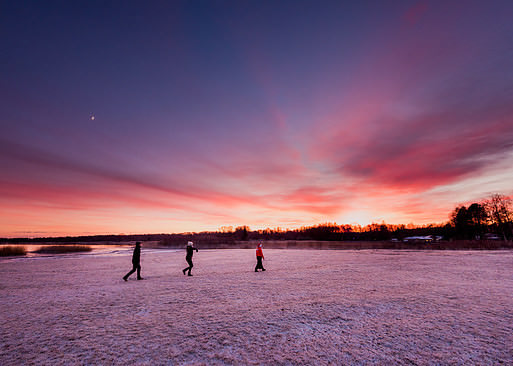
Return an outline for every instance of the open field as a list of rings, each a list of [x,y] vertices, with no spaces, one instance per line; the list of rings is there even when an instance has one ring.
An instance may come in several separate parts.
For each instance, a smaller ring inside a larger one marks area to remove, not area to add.
[[[116,255],[3,260],[0,264],[0,365],[36,364],[131,364],[164,365],[260,364],[279,365],[312,364],[402,364],[406,365],[469,364],[513,364],[513,251],[353,251],[264,249],[266,272],[254,273],[254,250],[205,250],[195,254],[194,277],[182,276],[181,269],[185,267],[184,252],[148,250],[142,248],[142,275],[146,280],[137,282],[134,275],[125,283],[121,278],[131,267],[131,257],[127,251]]]

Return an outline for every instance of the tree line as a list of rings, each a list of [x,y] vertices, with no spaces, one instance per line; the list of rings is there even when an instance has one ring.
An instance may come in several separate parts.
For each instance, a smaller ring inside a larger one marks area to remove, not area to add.
[[[493,234],[506,241],[512,239],[513,229],[513,218],[512,203],[511,199],[503,195],[498,194],[494,194],[487,200],[477,203],[473,203],[467,207],[463,205],[455,208],[450,217],[450,225],[454,228],[453,237],[460,239],[465,239],[474,240],[485,239]]]
[[[310,226],[306,226],[296,229],[269,228],[258,230],[252,230],[246,225],[236,227],[224,226],[216,231],[193,233],[163,234],[111,235],[75,236],[35,238],[20,238],[12,239],[0,238],[0,243],[28,243],[32,242],[71,243],[82,242],[86,243],[101,242],[118,243],[130,241],[151,241],[158,242],[163,245],[180,245],[188,241],[217,244],[229,244],[239,241],[262,240],[284,240],[297,241],[306,240],[329,241],[382,241],[394,239],[400,240],[412,236],[426,236],[441,237],[445,240],[459,239],[464,240],[485,240],[493,238],[499,238],[503,240],[511,240],[513,236],[513,213],[511,199],[503,195],[495,194],[488,199],[480,202],[473,203],[468,206],[461,205],[455,208],[450,214],[450,220],[444,224],[418,225],[394,225],[383,223],[373,223],[366,226],[330,223],[326,223]]]

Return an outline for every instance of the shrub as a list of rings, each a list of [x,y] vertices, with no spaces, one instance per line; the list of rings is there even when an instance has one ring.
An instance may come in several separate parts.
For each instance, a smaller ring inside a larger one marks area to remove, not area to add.
[[[26,255],[26,250],[24,246],[3,246],[5,247],[0,247],[0,256],[21,256]]]
[[[65,253],[84,252],[88,252],[93,250],[90,246],[82,245],[53,245],[51,246],[43,246],[36,250],[35,253],[46,254],[60,254]]]

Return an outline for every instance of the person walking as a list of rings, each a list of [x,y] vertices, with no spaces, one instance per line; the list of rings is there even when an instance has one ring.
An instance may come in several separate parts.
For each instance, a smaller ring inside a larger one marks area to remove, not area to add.
[[[132,259],[132,263],[133,267],[131,271],[126,274],[123,278],[124,281],[127,281],[130,275],[132,275],[136,270],[137,272],[137,280],[141,280],[143,279],[140,274],[141,270],[140,260],[141,244],[140,242],[136,242],[136,244],[133,253]]]
[[[258,272],[258,269],[262,269],[260,270],[265,271],[267,270],[263,267],[262,259],[263,261],[264,257],[262,249],[262,243],[259,243],[256,250],[256,254],[257,264],[255,268],[255,272]]]
[[[192,276],[191,271],[193,267],[192,256],[193,258],[193,252],[195,249],[197,253],[199,249],[195,248],[194,249],[193,242],[191,241],[189,241],[186,248],[186,260],[189,266],[186,268],[182,270],[183,274],[185,275],[188,270],[188,276]]]

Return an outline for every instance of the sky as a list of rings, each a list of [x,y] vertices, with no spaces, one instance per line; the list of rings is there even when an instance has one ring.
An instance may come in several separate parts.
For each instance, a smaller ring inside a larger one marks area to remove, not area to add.
[[[247,225],[252,229],[291,228],[328,222],[365,225],[373,222],[417,225],[446,222],[454,207],[487,198],[492,193],[513,195],[513,1],[215,1],[0,1],[0,237],[25,237],[102,234],[165,233],[216,230],[223,226]]]

